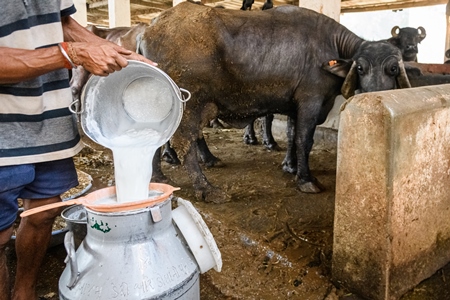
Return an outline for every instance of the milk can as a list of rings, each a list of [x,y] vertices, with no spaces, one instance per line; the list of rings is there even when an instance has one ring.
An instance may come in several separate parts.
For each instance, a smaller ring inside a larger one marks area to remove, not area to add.
[[[86,207],[87,235],[76,251],[71,230],[65,236],[65,246],[67,251],[66,266],[59,280],[59,289],[60,299],[102,299],[106,300],[117,299],[200,299],[199,274],[214,268],[220,272],[222,262],[219,251],[209,230],[191,203],[178,197],[178,207],[172,211],[172,195],[161,202],[149,207],[115,212],[99,212]]]

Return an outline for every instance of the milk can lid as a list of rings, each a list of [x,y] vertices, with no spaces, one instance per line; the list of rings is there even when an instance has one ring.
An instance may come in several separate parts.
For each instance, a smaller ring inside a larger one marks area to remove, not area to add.
[[[173,219],[182,233],[193,253],[196,260],[199,265],[201,273],[208,271],[212,267],[218,272],[220,272],[222,267],[222,260],[220,251],[208,227],[205,223],[201,216],[192,204],[191,202],[178,197],[177,202],[179,207],[173,211],[172,214]],[[207,249],[204,249],[203,242],[207,244]],[[196,225],[192,225],[193,222]],[[201,251],[195,251],[201,249]]]

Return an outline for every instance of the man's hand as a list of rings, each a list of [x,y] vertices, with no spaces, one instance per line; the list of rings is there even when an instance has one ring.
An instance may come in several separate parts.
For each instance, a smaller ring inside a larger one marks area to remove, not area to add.
[[[77,65],[81,65],[88,71],[93,74],[101,76],[105,76],[116,71],[118,71],[127,66],[129,60],[138,60],[152,65],[156,65],[155,63],[136,53],[108,41],[102,39],[102,43],[97,43],[75,42],[70,44],[68,53],[73,62]]]
[[[105,76],[124,67],[128,64],[127,60],[138,60],[156,66],[157,64],[148,59],[143,56],[97,36],[90,31],[83,27],[71,17],[63,17],[62,22],[65,41],[69,42],[71,50],[69,49],[68,54],[72,60],[77,65],[82,65],[88,71],[93,74],[101,76]]]

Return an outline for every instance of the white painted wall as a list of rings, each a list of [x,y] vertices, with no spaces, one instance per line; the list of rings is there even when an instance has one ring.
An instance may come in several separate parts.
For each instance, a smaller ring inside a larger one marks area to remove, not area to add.
[[[444,63],[446,31],[446,5],[431,6],[411,8],[396,11],[388,10],[371,12],[351,13],[341,14],[340,22],[349,29],[363,38],[369,40],[379,40],[391,37],[391,29],[395,26],[416,28],[420,26],[425,28],[427,35],[419,46],[418,61],[422,63]]]
[[[341,1],[342,0],[300,0],[299,2],[299,6],[302,7],[308,8],[318,12],[326,15],[334,19],[339,22],[340,15]]]

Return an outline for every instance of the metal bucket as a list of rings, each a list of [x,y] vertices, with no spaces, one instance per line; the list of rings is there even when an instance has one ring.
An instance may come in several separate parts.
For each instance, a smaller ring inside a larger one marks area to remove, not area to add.
[[[129,60],[128,66],[119,71],[113,73],[106,77],[98,76],[91,76],[84,87],[81,97],[82,106],[81,117],[82,128],[89,138],[102,145],[111,149],[118,146],[123,147],[123,136],[137,136],[143,132],[151,132],[152,138],[145,138],[146,144],[150,141],[155,147],[159,147],[169,140],[180,123],[183,111],[184,102],[189,101],[190,93],[186,90],[179,88],[168,75],[158,68],[138,61]],[[137,141],[133,140],[131,145],[135,147]],[[187,94],[187,98],[183,96],[182,92]]]

